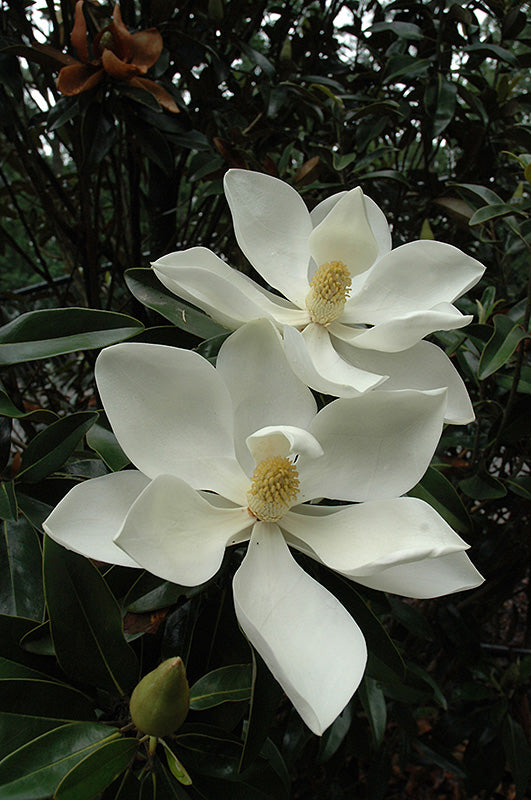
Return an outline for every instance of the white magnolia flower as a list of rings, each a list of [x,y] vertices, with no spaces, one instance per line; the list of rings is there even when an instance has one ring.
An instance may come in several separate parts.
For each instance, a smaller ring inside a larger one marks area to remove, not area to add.
[[[403,496],[423,475],[441,434],[446,391],[385,393],[334,401],[317,413],[314,397],[289,368],[278,333],[270,322],[259,319],[232,335],[221,347],[216,368],[196,353],[160,345],[124,342],[102,351],[95,366],[98,388],[116,437],[136,468],[85,481],[71,490],[46,520],[43,528],[57,542],[79,553],[111,563],[142,567],[163,578],[183,585],[197,585],[211,578],[220,568],[226,547],[250,540],[247,553],[233,580],[234,601],[239,624],[312,731],[320,735],[346,705],[363,676],[367,650],[360,628],[336,598],[312,578],[294,561],[288,545],[363,585],[415,597],[432,597],[477,586],[482,580],[464,552],[468,546],[427,503]],[[307,505],[308,501],[323,497],[352,503],[332,506]]]
[[[391,251],[391,236],[382,210],[358,188],[333,195],[309,213],[300,195],[285,182],[264,174],[234,169],[225,175],[225,188],[238,243],[251,264],[282,297],[264,289],[228,265],[206,248],[198,247],[166,255],[152,265],[162,283],[180,297],[195,304],[231,330],[257,317],[269,318],[283,331],[285,348],[291,367],[309,387],[333,396],[351,397],[383,385],[384,390],[448,388],[447,422],[466,423],[475,419],[465,385],[443,350],[421,339],[434,331],[466,326],[473,317],[462,315],[452,303],[478,281],[485,269],[480,263],[449,244],[428,240],[410,242]]]

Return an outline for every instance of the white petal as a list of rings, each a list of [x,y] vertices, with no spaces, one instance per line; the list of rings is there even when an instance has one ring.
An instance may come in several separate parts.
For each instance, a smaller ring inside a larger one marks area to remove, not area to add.
[[[246,557],[234,577],[233,585],[236,614],[243,630],[310,729],[319,736],[333,722],[348,702],[361,681],[366,663],[366,648],[363,636],[356,623],[335,597],[303,571],[293,559],[277,526],[260,522],[254,528]]]
[[[403,245],[384,256],[373,265],[361,290],[351,300],[342,318],[342,322],[378,323],[411,313],[431,309],[441,303],[452,303],[479,280],[485,269],[478,261],[449,244],[423,239]]]
[[[396,497],[408,491],[417,483],[427,469],[440,437],[446,404],[446,390],[419,392],[414,391],[386,392],[382,390],[349,399],[339,399],[325,406],[316,416],[309,429],[323,447],[324,455],[315,461],[300,457],[297,464],[301,487],[301,498],[309,499],[321,497],[358,502]]]
[[[273,320],[278,324],[302,324],[309,319],[308,311],[302,311],[283,299],[262,288],[247,276],[231,267],[206,248],[196,247],[187,250],[173,253],[164,256],[152,265],[157,276],[168,289],[184,299],[196,305],[229,329],[235,329],[249,320],[265,317]]]
[[[423,341],[404,351],[390,354],[372,350],[361,349],[336,340],[334,346],[344,359],[358,368],[371,369],[389,376],[382,388],[387,391],[408,389],[425,390],[447,387],[448,391],[445,419],[447,423],[466,424],[474,420],[474,411],[465,384],[450,360],[443,350],[431,342]]]
[[[230,509],[212,505],[202,496],[183,481],[170,475],[161,475],[153,480],[132,506],[115,540],[116,544],[146,569],[158,576],[181,585],[197,585],[204,582],[216,574],[222,562],[226,546],[246,540],[253,522],[246,508],[234,507]]]
[[[367,218],[362,190],[358,186],[345,195],[336,203],[323,220],[312,232],[309,240],[312,257],[317,265],[335,261],[341,261],[346,265],[351,275],[354,276],[368,269],[376,259],[378,252],[378,247]]]
[[[239,503],[246,493],[247,479],[235,459],[233,440],[233,412],[231,399],[222,378],[210,363],[196,353],[162,345],[138,343],[122,343],[104,349],[97,359],[95,373],[102,400],[114,432],[124,451],[135,465],[152,479],[160,474],[172,474],[187,480],[194,488],[213,490]]]
[[[280,522],[281,527],[305,545],[302,549],[330,568],[350,577],[368,576],[399,564],[437,557],[464,550],[468,546],[430,505],[416,498],[402,497],[345,506],[326,516],[310,516],[301,514],[295,509],[287,513]]]
[[[327,328],[322,325],[311,323],[301,332],[285,325],[283,332],[285,353],[292,369],[299,378],[316,391],[334,396],[353,397],[377,386],[386,380],[386,376],[358,368],[344,359],[334,348]]]
[[[276,178],[260,173],[236,169],[231,169],[226,173],[224,181],[225,191],[232,215],[236,238],[240,247],[250,262],[269,284],[278,290],[299,307],[303,308],[308,288],[307,272],[310,255],[308,240],[312,227],[308,210],[298,192],[286,183]]]
[[[464,552],[458,552],[436,558],[428,558],[424,560],[408,564],[391,567],[373,575],[365,577],[356,577],[356,581],[370,588],[419,599],[424,599],[437,597],[474,588],[480,585],[484,579]]]
[[[109,563],[131,567],[139,567],[138,563],[116,546],[113,541],[133,503],[150,482],[149,478],[135,470],[126,470],[85,481],[77,485],[62,499],[43,524],[44,530],[52,539],[66,548],[87,557]]]
[[[468,325],[474,318],[470,315],[462,315],[454,306],[442,309],[440,304],[438,309],[409,313],[391,320],[382,322],[363,331],[355,337],[355,347],[392,352],[398,352],[412,347],[416,344],[425,336],[437,330],[451,330]]]
[[[246,443],[251,454],[256,464],[267,458],[278,456],[287,457],[291,455],[298,455],[303,454],[311,458],[319,458],[323,453],[322,448],[315,438],[305,430],[292,426],[269,426],[259,430],[247,438]]]
[[[268,425],[285,425],[306,428],[316,414],[316,403],[310,390],[293,373],[286,359],[279,335],[270,322],[259,320],[243,327],[228,338],[223,344],[217,358],[217,372],[223,379],[231,395],[234,411],[235,442],[237,457],[249,475],[255,468],[246,443],[247,436]]]
[[[379,258],[391,250],[392,242],[388,223],[384,214],[380,208],[371,198],[364,194],[364,202],[367,218],[378,248],[377,258]],[[312,211],[310,215],[313,226],[317,227],[341,198],[348,194],[348,191],[343,191],[329,197],[317,205]]]

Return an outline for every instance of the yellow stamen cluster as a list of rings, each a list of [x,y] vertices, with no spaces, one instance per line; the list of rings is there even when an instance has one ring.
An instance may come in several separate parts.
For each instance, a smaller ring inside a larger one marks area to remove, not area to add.
[[[248,506],[249,511],[261,521],[270,522],[280,519],[295,502],[297,498],[300,484],[295,466],[287,457],[275,456],[263,460],[256,467],[253,473],[251,487],[247,494]]]
[[[342,314],[349,290],[351,286],[351,276],[345,264],[339,260],[320,265],[310,283],[310,289],[305,300],[308,311],[313,322],[325,325],[336,319]]]

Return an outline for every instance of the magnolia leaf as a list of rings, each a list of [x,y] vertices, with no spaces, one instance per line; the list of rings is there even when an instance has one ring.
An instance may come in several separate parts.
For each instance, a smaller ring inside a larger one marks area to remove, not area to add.
[[[91,800],[107,787],[116,777],[126,770],[130,762],[134,758],[139,746],[139,740],[133,737],[112,739],[101,744],[89,753],[66,773],[57,787],[54,794],[54,800]]]
[[[375,746],[378,749],[382,743],[385,733],[387,721],[387,709],[384,695],[381,688],[375,680],[365,675],[358,690],[359,696],[365,712],[368,718]]]
[[[20,517],[17,522],[5,520],[0,522],[3,534],[0,539],[0,562],[2,566],[0,573],[0,612],[41,622],[44,614],[44,599],[42,581],[42,561],[39,537],[33,528],[24,517]]]
[[[212,337],[227,333],[226,329],[212,320],[208,316],[177,297],[164,287],[151,269],[134,268],[126,271],[125,278],[128,288],[136,298],[144,305],[156,311],[178,327],[202,339],[208,339]]]
[[[59,419],[50,425],[31,440],[24,452],[18,477],[30,482],[38,482],[51,473],[59,469],[73,452],[83,437],[98,418],[98,412],[78,412]]]
[[[80,350],[97,349],[131,337],[143,329],[143,325],[134,318],[119,313],[82,308],[66,308],[65,309],[39,310],[26,313],[0,328],[0,365],[13,364],[60,355]]]
[[[244,772],[257,757],[261,750],[267,737],[282,695],[282,689],[273,677],[258,653],[252,648],[253,663],[252,668],[252,686],[251,703],[248,723],[245,733],[244,744],[238,768],[239,773]]]
[[[136,683],[138,672],[137,658],[124,637],[121,613],[115,599],[97,568],[89,561],[81,556],[67,550],[46,536],[44,548],[44,575],[46,602],[48,607],[52,636],[58,661],[65,672],[77,680],[86,682],[121,696]]]
[[[123,451],[110,427],[100,417],[99,421],[93,425],[87,433],[87,443],[102,459],[109,468],[113,471],[118,471],[130,463],[128,458]]]
[[[184,785],[191,785],[192,781],[186,770],[173,752],[164,740],[165,739],[159,739],[160,744],[163,746],[168,766],[171,772],[180,783]],[[75,798],[71,799],[75,800]]]
[[[214,670],[201,678],[190,688],[190,709],[195,710],[201,710],[219,705],[223,703],[247,700],[251,697],[252,685],[252,668],[250,664],[244,664],[224,667]]]
[[[481,354],[478,371],[478,376],[480,380],[484,380],[506,364],[513,354],[520,342],[528,336],[522,326],[513,322],[509,317],[498,313],[494,318],[494,331]]]
[[[107,726],[96,723],[75,722],[65,725],[40,735],[9,755],[0,762],[0,800],[42,800],[53,794],[58,784],[67,772],[103,741],[115,739],[120,734],[111,732]]]

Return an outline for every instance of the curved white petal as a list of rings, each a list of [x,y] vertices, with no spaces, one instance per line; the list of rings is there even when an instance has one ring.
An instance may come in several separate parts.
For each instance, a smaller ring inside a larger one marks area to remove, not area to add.
[[[130,567],[139,567],[138,563],[116,546],[113,541],[133,503],[150,482],[149,478],[135,470],[125,470],[89,480],[77,485],[67,493],[43,523],[43,529],[55,541],[66,548],[87,557],[113,564]]]
[[[372,266],[360,291],[352,297],[341,321],[377,324],[407,314],[431,309],[441,303],[452,303],[479,280],[485,269],[481,263],[451,245],[431,240],[420,240],[403,245],[385,255]]]
[[[196,353],[162,345],[139,343],[122,343],[107,348],[100,353],[95,368],[96,379],[103,403],[115,434],[125,453],[142,472],[152,478],[160,474],[172,474],[183,478],[195,488],[213,490],[237,502],[245,495],[247,480],[235,458],[233,439],[233,411],[231,399],[222,378],[210,363]]]
[[[469,547],[430,505],[416,498],[401,497],[392,499],[368,502],[345,507],[325,516],[310,516],[298,513],[296,508],[287,512],[280,522],[280,526],[304,545],[302,549],[327,566],[349,577],[368,576],[399,564],[437,557],[464,550]]]
[[[230,336],[223,344],[218,354],[216,371],[223,379],[231,395],[234,411],[235,444],[238,460],[249,475],[255,468],[246,443],[247,436],[268,425],[290,425],[305,429],[316,414],[316,403],[310,390],[293,373],[284,354],[280,337],[273,325],[265,320],[259,320],[248,324]]]
[[[391,250],[392,244],[390,230],[385,216],[383,212],[380,208],[371,198],[364,194],[364,202],[367,218],[378,248],[377,259]],[[348,194],[348,191],[343,191],[329,197],[318,204],[312,211],[310,215],[313,226],[317,227],[324,219],[341,198]]]
[[[262,288],[247,276],[231,267],[206,248],[196,247],[190,249],[165,255],[152,265],[157,277],[172,292],[199,307],[229,329],[235,329],[247,321],[263,317],[269,318],[279,324],[299,325],[308,321],[309,316],[306,310],[302,311],[281,298]]]
[[[279,456],[285,457],[302,454],[311,458],[319,458],[323,453],[322,448],[314,436],[300,428],[292,426],[268,426],[256,432],[247,438],[246,443],[255,463],[260,463],[263,459]]]
[[[354,578],[357,582],[370,588],[417,599],[426,599],[471,589],[476,587],[483,583],[484,579],[464,552],[457,552],[435,558],[429,558],[412,563],[394,566],[370,576]]]
[[[358,348],[350,345],[335,339],[334,346],[346,361],[361,369],[371,369],[389,376],[382,388],[387,391],[413,389],[422,391],[446,387],[448,390],[445,422],[455,424],[467,424],[474,420],[474,411],[465,384],[450,360],[443,350],[431,342],[421,341],[409,349],[396,353],[388,353]]]
[[[183,481],[171,475],[161,475],[154,479],[131,507],[115,539],[115,543],[146,569],[158,576],[178,584],[190,586],[205,582],[217,572],[222,562],[226,546],[245,540],[250,532],[252,521],[247,509],[241,507],[225,508],[213,505]]]
[[[356,330],[355,341],[356,347],[395,353],[413,347],[425,336],[437,330],[451,330],[468,325],[474,318],[470,315],[462,315],[455,307],[441,308],[442,304],[438,308],[426,311],[412,312],[388,321],[384,321],[364,330],[360,334]]]
[[[309,243],[312,257],[318,266],[333,261],[339,261],[344,262],[352,277],[368,269],[376,259],[378,252],[378,247],[367,218],[362,190],[357,186],[341,198],[331,209],[323,220],[313,230],[310,236]]]
[[[258,523],[254,528],[246,557],[234,577],[233,586],[236,614],[243,630],[310,729],[319,736],[333,722],[348,702],[360,683],[366,663],[366,645],[359,627],[337,599],[302,570],[293,559],[278,527],[274,524]]]
[[[321,497],[358,502],[396,497],[408,491],[418,482],[427,468],[440,438],[446,404],[446,390],[419,392],[414,391],[386,392],[382,390],[349,399],[336,400],[324,407],[316,416],[309,429],[323,447],[324,456],[314,461],[301,456],[296,464],[301,485],[301,500]]]
[[[298,192],[286,183],[274,177],[260,173],[237,169],[231,169],[226,173],[224,181],[225,192],[232,215],[236,238],[240,247],[250,262],[269,284],[280,291],[297,306],[304,308],[304,300],[308,290],[308,280],[307,273],[310,255],[308,240],[312,227],[308,210]]]
[[[311,323],[301,332],[285,325],[283,332],[285,353],[292,369],[301,380],[316,391],[335,396],[352,397],[374,388],[386,380],[386,375],[360,368],[345,360],[336,350],[331,341],[328,329],[322,325]]]

